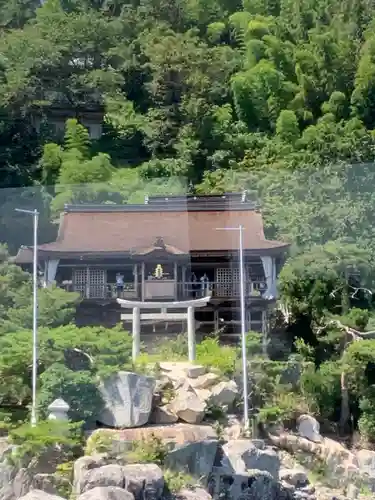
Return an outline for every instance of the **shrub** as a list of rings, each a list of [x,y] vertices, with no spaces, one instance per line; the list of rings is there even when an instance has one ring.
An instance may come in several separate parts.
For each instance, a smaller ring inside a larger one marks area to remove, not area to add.
[[[82,440],[82,429],[81,424],[74,424],[57,421],[41,421],[35,427],[28,424],[24,424],[10,431],[9,436],[9,441],[17,446],[15,453],[12,457],[16,459],[31,458],[38,458],[49,449],[54,448],[64,449],[66,458],[69,459],[71,454],[76,455],[81,448]],[[65,454],[61,451],[61,455]]]
[[[263,335],[257,332],[256,332],[251,331],[247,333],[246,338],[246,347],[248,356],[261,356],[263,353]]]
[[[164,473],[164,477],[166,493],[171,493],[175,495],[180,491],[185,488],[191,488],[198,482],[191,476],[182,472],[173,471],[169,469],[166,469],[162,472]]]
[[[88,438],[85,450],[85,455],[89,456],[100,453],[111,453],[114,437],[114,433],[109,430],[101,429],[94,433]]]
[[[145,439],[133,442],[131,451],[127,452],[125,457],[127,462],[136,463],[152,463],[161,466],[163,465],[166,458],[168,452],[168,448],[161,439],[153,434],[147,440]]]
[[[86,371],[81,371],[75,372],[60,364],[55,364],[46,370],[40,377],[41,385],[41,390],[39,394],[39,405],[43,415],[47,417],[48,407],[56,398],[61,398],[67,402],[70,407],[69,416],[72,421],[84,421],[88,423],[95,421],[95,417],[99,414],[104,405],[103,400],[99,391],[95,375]]]
[[[341,375],[342,367],[340,361],[329,361],[320,365],[319,369],[315,371],[315,367],[309,367],[302,373],[301,380],[301,386],[302,394],[318,409],[320,414],[323,418],[332,419],[336,418],[337,409],[340,408],[341,394]]]
[[[211,337],[204,340],[196,346],[196,358],[198,363],[209,368],[217,369],[219,371],[223,374],[229,376],[234,374],[237,356],[237,349],[234,347],[220,345],[218,337]]]
[[[361,331],[365,330],[368,324],[369,320],[369,311],[367,310],[356,308],[352,308],[349,312],[343,319],[346,324],[350,327]]]
[[[110,329],[102,327],[88,327],[80,328],[73,325],[68,325],[55,328],[41,328],[38,333],[39,351],[39,375],[43,373],[56,363],[64,364],[66,349],[77,349],[83,352],[90,361],[88,369],[94,374],[105,376],[122,369],[131,368],[131,359],[132,341],[130,335],[126,334],[120,326]],[[30,382],[31,378],[30,369],[32,362],[32,333],[24,330],[0,336],[0,401],[20,405],[27,405],[30,400]]]

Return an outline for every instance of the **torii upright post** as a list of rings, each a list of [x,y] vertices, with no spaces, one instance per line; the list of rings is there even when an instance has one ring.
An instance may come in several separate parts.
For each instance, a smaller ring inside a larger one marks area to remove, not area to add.
[[[194,309],[191,305],[187,309],[187,323],[188,345],[188,353],[189,361],[191,362],[195,361],[196,357],[196,350],[195,327],[195,320]]]

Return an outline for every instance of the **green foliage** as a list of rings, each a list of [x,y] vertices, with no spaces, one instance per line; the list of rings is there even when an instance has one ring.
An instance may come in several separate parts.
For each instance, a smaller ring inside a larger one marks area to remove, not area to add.
[[[5,333],[25,329],[32,328],[33,311],[32,308],[32,278],[30,274],[24,271],[18,266],[12,263],[6,247],[1,247],[0,251],[1,255],[0,262],[0,316],[1,322],[0,333]],[[40,327],[57,327],[71,321],[75,315],[76,307],[80,301],[79,294],[67,292],[57,287],[43,288],[39,290],[38,299],[38,323]]]
[[[352,308],[347,315],[343,318],[343,322],[348,326],[352,328],[356,329],[360,331],[365,331],[369,321],[369,311],[357,308]]]
[[[375,394],[374,387],[371,387],[367,392],[366,396],[361,399],[360,404],[361,415],[358,423],[358,427],[361,434],[367,441],[374,442],[375,438]]]
[[[164,475],[165,487],[168,493],[176,494],[185,488],[190,489],[194,486],[196,486],[197,482],[193,477],[180,471],[178,472],[168,469],[164,469],[163,474]]]
[[[54,399],[61,398],[70,405],[69,418],[73,421],[85,421],[86,424],[95,423],[96,418],[104,406],[104,402],[98,389],[97,383],[92,373],[83,371],[75,372],[65,367],[64,365],[56,363],[50,366],[40,377],[41,387],[39,394],[38,401],[40,410],[44,416],[48,416],[48,407]]]
[[[111,453],[114,436],[112,431],[106,431],[105,429],[101,429],[100,431],[95,433],[91,435],[87,441],[85,451],[85,455],[90,456],[96,454],[107,453]]]
[[[342,368],[341,363],[337,361],[329,361],[320,365],[319,369],[316,369],[312,366],[302,372],[301,381],[301,390],[306,399],[310,402],[312,407],[314,407],[319,411],[319,415],[324,418],[333,420],[337,419],[341,398],[341,387],[340,383]]]
[[[196,359],[198,363],[211,369],[216,369],[221,373],[228,376],[234,373],[237,356],[237,349],[233,347],[220,345],[218,337],[211,337],[204,340],[196,346]]]
[[[105,377],[117,371],[131,366],[131,338],[123,330],[121,326],[110,329],[102,327],[86,327],[80,328],[73,325],[68,325],[57,328],[40,328],[38,332],[39,350],[39,374],[46,384],[46,392],[42,393],[43,405],[47,405],[47,395],[60,397],[59,391],[66,390],[66,396],[72,398],[72,413],[78,419],[78,413],[84,410],[79,403],[79,399],[85,400],[88,406],[85,412],[91,413],[94,404],[99,404],[99,399],[94,394],[94,386],[97,375]],[[3,402],[15,404],[24,404],[28,402],[30,397],[30,388],[32,357],[32,333],[26,330],[22,330],[0,337],[0,372],[1,376],[0,393]],[[87,360],[90,373],[75,374],[58,366],[65,362],[65,351],[77,348]],[[87,392],[85,399],[78,392],[84,388],[89,391],[93,399],[91,403]],[[62,380],[65,384],[59,385],[60,375]],[[79,382],[77,389],[73,387]]]
[[[75,453],[80,449],[82,441],[81,424],[73,424],[55,421],[40,421],[35,427],[29,424],[25,424],[13,430],[9,433],[9,441],[17,446],[16,450],[11,457],[14,460],[19,460],[35,458],[39,458],[50,449],[52,450],[60,448],[61,455],[68,457]]]
[[[162,439],[158,438],[156,435],[152,434],[147,440],[133,441],[131,451],[126,453],[126,461],[130,463],[151,463],[156,464],[160,466],[164,464],[166,457],[168,453],[168,447],[164,444]]]
[[[253,357],[254,356],[261,356],[263,353],[263,335],[257,332],[255,332],[251,331],[247,333],[246,338],[246,347],[248,355],[249,356]]]

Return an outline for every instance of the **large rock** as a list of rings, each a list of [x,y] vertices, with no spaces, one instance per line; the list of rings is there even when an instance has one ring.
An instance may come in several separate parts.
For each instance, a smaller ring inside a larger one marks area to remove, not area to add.
[[[125,488],[134,495],[135,500],[159,500],[163,494],[164,486],[164,479],[162,470],[156,464],[131,464],[123,467],[123,469],[125,480]]]
[[[189,385],[185,384],[184,386],[179,389],[175,398],[171,402],[169,406],[173,413],[178,417],[185,422],[192,424],[197,424],[201,423],[204,417],[205,413],[206,405],[204,401],[201,401],[194,391]]]
[[[361,474],[367,474],[370,478],[375,478],[375,451],[363,449],[357,452],[356,455],[357,460],[359,469]]]
[[[134,441],[148,440],[154,436],[162,441],[166,444],[176,445],[177,444],[184,444],[188,442],[198,442],[204,440],[209,440],[216,439],[217,435],[214,429],[208,425],[193,425],[180,423],[169,425],[152,425],[145,427],[119,430],[105,429],[98,429],[91,434],[87,441],[87,448],[97,453],[101,450],[96,449],[97,443],[101,443],[102,439],[111,444],[109,450],[111,455],[117,455],[130,450]],[[98,460],[103,460],[99,457],[84,457],[76,461],[75,468],[95,468]]]
[[[220,377],[219,375],[215,373],[209,372],[189,381],[191,385],[194,389],[208,389],[217,384],[220,382]]]
[[[245,474],[250,469],[254,469],[267,472],[277,480],[279,475],[280,465],[280,460],[276,451],[269,447],[262,447],[257,443],[253,443],[251,440],[239,439],[237,440],[229,441],[222,447],[224,455],[222,461],[223,473],[226,469],[228,475],[235,474]]]
[[[196,378],[204,374],[206,371],[205,367],[188,362],[160,362],[159,366],[162,373],[172,380],[177,380],[189,378]]]
[[[172,424],[177,422],[178,421],[178,417],[170,410],[169,405],[165,405],[163,406],[154,408],[152,412],[150,417],[149,422],[153,424]]]
[[[125,484],[125,480],[123,467],[119,465],[115,464],[104,465],[104,466],[87,471],[83,478],[81,489],[79,493],[83,493],[96,487],[105,487],[112,486],[122,488],[124,488]]]
[[[85,456],[81,457],[75,461],[74,465],[73,480],[73,494],[76,496],[82,493],[84,489],[86,477],[87,473],[92,470],[99,468],[107,464],[106,458],[101,455],[95,455],[93,456]]]
[[[274,479],[271,475],[264,471],[252,470],[254,471],[248,471],[248,476],[245,481],[243,481],[241,486],[242,492],[238,494],[234,491],[233,500],[294,500],[294,496],[292,492],[284,487]]]
[[[297,430],[300,436],[305,438],[313,442],[317,443],[321,442],[323,438],[320,433],[320,426],[317,420],[313,417],[309,415],[305,414],[306,415],[302,415],[298,418],[297,425]]]
[[[299,487],[303,487],[307,485],[308,483],[308,479],[307,475],[305,471],[301,469],[282,469],[279,474],[280,481],[284,481],[294,486]]]
[[[134,500],[134,495],[126,490],[122,488],[114,487],[96,487],[79,496],[77,500]]]
[[[179,492],[178,492],[176,496],[176,500],[212,500],[212,497],[202,488],[196,488],[194,489],[189,490],[187,489],[183,489]]]
[[[147,424],[152,407],[152,400],[156,382],[154,378],[145,376],[130,372],[118,372],[118,373],[102,381],[100,385],[100,390],[105,404],[105,408],[98,417],[98,420],[109,427],[124,428],[138,427]]]
[[[64,489],[69,492],[71,484],[68,478],[65,478],[55,474],[46,474],[40,473],[33,476],[31,485],[32,489],[38,489],[50,494],[55,495],[59,495],[59,490]]]
[[[31,491],[24,496],[20,497],[23,500],[63,500],[61,496],[52,495],[41,490],[36,489]]]
[[[185,472],[195,477],[206,477],[211,473],[212,469],[218,449],[218,440],[205,440],[194,443],[188,443],[178,446],[169,452],[165,461],[165,465],[170,469]]]
[[[211,389],[211,393],[210,402],[215,405],[220,406],[231,406],[234,402],[239,393],[237,383],[233,380],[228,381],[223,381],[216,385]]]

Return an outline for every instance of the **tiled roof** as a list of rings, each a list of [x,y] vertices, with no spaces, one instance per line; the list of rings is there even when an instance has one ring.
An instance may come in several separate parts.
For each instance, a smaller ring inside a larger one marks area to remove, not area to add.
[[[188,253],[192,251],[204,251],[237,250],[239,245],[239,234],[235,231],[218,231],[217,228],[236,227],[242,224],[244,228],[244,249],[251,250],[260,250],[284,248],[289,245],[283,242],[266,240],[264,236],[262,217],[257,210],[199,211],[122,211],[106,209],[102,211],[85,211],[83,206],[80,211],[69,211],[63,215],[57,240],[39,247],[42,251],[51,252],[80,252],[84,253],[121,252],[129,252],[143,254],[148,253],[158,238],[162,238],[164,243],[171,253]]]

